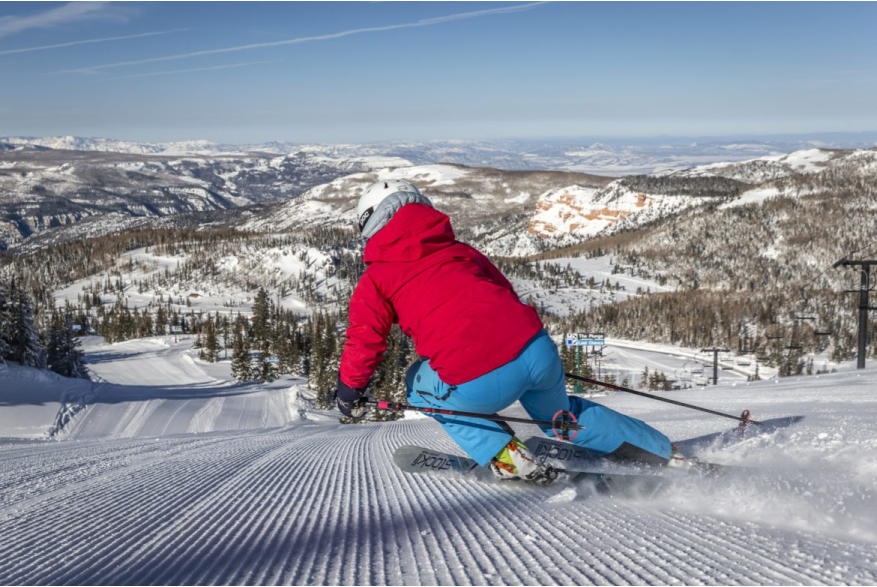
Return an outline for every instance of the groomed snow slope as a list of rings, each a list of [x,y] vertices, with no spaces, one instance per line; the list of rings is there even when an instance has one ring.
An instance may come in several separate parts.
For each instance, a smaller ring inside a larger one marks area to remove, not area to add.
[[[328,421],[297,420],[285,427],[138,438],[51,442],[17,441],[3,445],[0,473],[0,584],[671,584],[871,584],[877,581],[877,465],[877,434],[872,423],[877,412],[877,370],[848,373],[671,393],[673,398],[732,412],[746,407],[769,425],[760,433],[719,449],[710,436],[734,423],[629,395],[608,396],[599,401],[648,421],[706,459],[752,466],[752,474],[713,485],[703,482],[683,483],[658,501],[609,499],[569,485],[544,488],[406,475],[395,469],[390,458],[395,447],[409,442],[453,451],[445,433],[429,418],[349,427]],[[107,356],[103,366],[118,360],[117,373],[128,358]],[[804,420],[788,427],[784,417],[804,415]]]
[[[282,426],[299,418],[295,395],[296,385],[303,381],[286,377],[266,385],[239,385],[231,379],[229,361],[212,364],[199,361],[190,336],[173,343],[174,337],[160,337],[132,340],[107,346],[100,337],[90,337],[86,346],[89,370],[106,383],[95,385],[96,398],[63,430],[64,437],[78,440],[101,438],[157,437],[188,433],[257,429]]]
[[[91,382],[65,378],[51,372],[21,367],[13,363],[6,365],[0,365],[0,437],[17,438],[45,438],[55,422],[65,397],[77,397],[90,391],[92,387]]]

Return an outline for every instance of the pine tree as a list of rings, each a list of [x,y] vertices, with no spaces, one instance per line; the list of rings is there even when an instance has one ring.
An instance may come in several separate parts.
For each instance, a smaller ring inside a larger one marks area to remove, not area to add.
[[[167,314],[164,306],[160,305],[159,306],[156,313],[155,326],[155,333],[158,335],[162,335],[166,334],[167,330],[168,323],[167,318]]]
[[[275,375],[273,365],[271,362],[272,357],[268,349],[268,345],[267,341],[264,341],[259,351],[256,355],[255,360],[256,362],[254,366],[253,371],[257,381],[261,383],[269,382],[275,380]]]
[[[327,316],[324,324],[325,330],[324,335],[321,341],[324,347],[324,352],[325,362],[322,375],[322,386],[325,394],[330,394],[336,386],[337,375],[340,365],[340,352],[337,339],[337,322],[335,318],[331,316]]]
[[[249,336],[236,327],[234,337],[234,344],[232,358],[232,374],[238,382],[243,382],[252,381]]]
[[[0,280],[0,365],[4,364],[5,359],[11,358],[12,352],[12,347],[11,343],[12,337],[12,308],[10,293],[8,287]]]
[[[22,365],[42,369],[46,369],[46,352],[35,325],[33,303],[27,293],[13,282],[10,298],[14,304],[11,313],[10,338],[8,342],[11,349],[10,358]]]
[[[221,322],[221,328],[222,342],[224,354],[224,359],[228,359],[228,352],[230,329],[229,319],[228,316],[223,316]]]
[[[79,349],[80,342],[73,329],[72,317],[68,314],[64,315],[56,314],[53,318],[49,333],[48,358],[48,365],[51,370],[65,377],[88,379],[88,372],[82,361],[83,353]]]
[[[270,338],[269,325],[271,309],[271,303],[267,292],[264,288],[260,288],[255,298],[253,306],[252,331],[254,342],[254,346],[261,348],[269,342]]]
[[[337,346],[336,327],[336,320],[328,314],[316,313],[311,321],[311,344],[309,382],[316,392],[315,406],[319,409],[328,409],[331,404],[331,394],[337,383],[337,376],[340,353]]]
[[[206,331],[203,350],[204,360],[211,363],[216,363],[219,359],[219,346],[214,322],[209,317],[206,326]]]

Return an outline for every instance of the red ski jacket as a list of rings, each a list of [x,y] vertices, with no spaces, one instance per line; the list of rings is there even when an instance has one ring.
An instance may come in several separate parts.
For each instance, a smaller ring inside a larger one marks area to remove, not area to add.
[[[350,324],[340,366],[340,379],[351,388],[365,388],[383,357],[392,323],[398,323],[404,333],[413,339],[417,354],[427,359],[442,381],[452,385],[468,382],[515,359],[527,342],[544,327],[534,308],[520,302],[510,283],[486,257],[471,247],[455,240],[449,217],[425,204],[407,204],[366,244],[363,257],[367,267],[351,298],[349,314]]]

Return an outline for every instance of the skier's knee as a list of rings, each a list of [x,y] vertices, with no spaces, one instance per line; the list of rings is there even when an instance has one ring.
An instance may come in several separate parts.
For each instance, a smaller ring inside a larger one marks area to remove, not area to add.
[[[577,396],[569,396],[569,411],[579,418],[585,411],[599,405]],[[608,410],[610,408],[603,408]]]

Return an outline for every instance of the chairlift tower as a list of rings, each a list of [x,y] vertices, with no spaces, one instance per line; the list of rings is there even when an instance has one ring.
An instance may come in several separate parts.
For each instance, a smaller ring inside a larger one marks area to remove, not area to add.
[[[857,369],[865,369],[868,336],[867,332],[868,324],[868,312],[877,308],[870,305],[869,295],[871,287],[870,283],[871,271],[871,266],[877,266],[877,260],[854,260],[844,258],[834,263],[833,268],[846,267],[858,268],[860,276],[860,287],[856,289],[845,290],[844,293],[859,293],[859,302],[858,306],[859,312]]]
[[[717,385],[718,379],[718,356],[720,352],[730,352],[730,349],[724,348],[715,347],[701,349],[700,353],[701,352],[713,352],[713,385]]]

